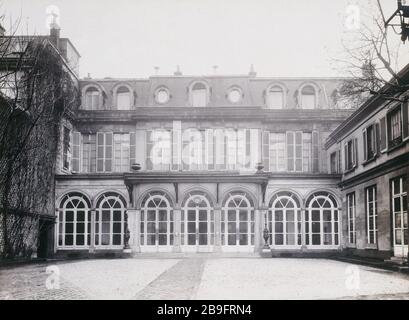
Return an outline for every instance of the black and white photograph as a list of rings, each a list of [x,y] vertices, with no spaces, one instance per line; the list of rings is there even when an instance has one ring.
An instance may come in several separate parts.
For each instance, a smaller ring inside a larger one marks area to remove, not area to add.
[[[148,319],[209,318],[256,316],[256,301],[343,300],[409,300],[408,221],[409,157],[409,1],[401,0],[0,0],[0,305],[8,300],[133,300],[136,306],[151,300]]]

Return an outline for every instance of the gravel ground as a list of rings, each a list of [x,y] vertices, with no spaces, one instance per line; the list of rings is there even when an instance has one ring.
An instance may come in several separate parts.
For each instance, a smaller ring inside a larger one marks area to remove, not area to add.
[[[147,258],[110,260],[106,259],[59,262],[55,264],[34,264],[16,267],[0,267],[0,299],[160,299],[178,300],[183,299],[250,299],[402,299],[409,300],[409,275],[325,259],[272,259],[250,258],[208,258],[198,257],[179,259]],[[46,269],[50,266],[59,272],[59,287],[49,289],[46,284],[51,275]]]
[[[362,295],[368,296],[373,295],[389,295],[405,293],[409,299],[409,277],[392,272],[372,268],[353,265],[346,263],[322,259],[239,259],[219,259],[207,261],[196,297],[198,299],[333,299],[347,297],[354,299]]]

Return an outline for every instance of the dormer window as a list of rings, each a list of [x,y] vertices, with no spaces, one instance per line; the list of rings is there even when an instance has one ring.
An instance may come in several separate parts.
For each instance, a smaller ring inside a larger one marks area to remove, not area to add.
[[[307,85],[302,88],[301,93],[300,102],[302,110],[303,109],[315,109],[317,104],[316,90],[315,89],[312,85]]]
[[[204,107],[207,105],[208,101],[208,88],[204,83],[200,82],[198,82],[193,85],[191,89],[191,102],[193,107]]]
[[[124,86],[122,86],[118,88],[116,92],[116,101],[117,109],[120,110],[130,110],[131,106],[131,92],[128,87]]]
[[[271,87],[267,90],[266,97],[266,103],[268,108],[271,109],[283,109],[285,104],[285,97],[283,88],[280,86],[276,85]]]
[[[99,90],[95,87],[90,87],[86,90],[85,95],[85,108],[88,110],[96,110],[100,109],[100,100],[101,94]]]
[[[239,88],[235,87],[229,91],[227,95],[228,99],[231,103],[235,104],[240,103],[243,97],[242,91]]]
[[[164,87],[162,87],[158,89],[155,94],[155,99],[158,104],[165,104],[169,102],[170,98],[170,93],[168,89]]]

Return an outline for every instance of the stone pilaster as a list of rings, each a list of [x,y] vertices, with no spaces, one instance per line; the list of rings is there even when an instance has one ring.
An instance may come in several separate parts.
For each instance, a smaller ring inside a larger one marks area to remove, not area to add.
[[[221,221],[222,209],[219,207],[215,207],[214,210],[214,222],[215,240],[214,251],[216,252],[220,252],[222,243],[221,242]]]
[[[174,241],[173,252],[181,252],[181,210],[180,206],[175,206],[173,211],[174,217]]]
[[[95,253],[95,238],[96,232],[95,228],[96,222],[96,211],[95,209],[91,209],[90,213],[91,217],[90,225],[91,229],[90,232],[90,240],[89,249],[89,253]]]
[[[129,209],[127,210],[128,220],[128,227],[130,234],[129,245],[131,249],[132,252],[140,252],[140,214],[141,214],[140,210],[134,209]]]

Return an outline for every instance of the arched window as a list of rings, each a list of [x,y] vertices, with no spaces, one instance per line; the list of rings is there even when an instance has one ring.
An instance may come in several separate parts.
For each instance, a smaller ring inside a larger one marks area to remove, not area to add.
[[[312,85],[307,85],[302,88],[301,93],[301,101],[300,101],[302,110],[303,109],[315,109],[317,104],[316,90],[315,89]]]
[[[101,94],[99,90],[95,87],[89,87],[85,92],[85,108],[88,110],[96,110],[100,109],[101,101]]]
[[[98,199],[95,220],[95,245],[98,247],[104,247],[123,246],[124,222],[125,218],[126,202],[124,198],[120,195],[112,192],[104,194]]]
[[[201,82],[197,82],[192,86],[191,91],[191,102],[193,107],[203,107],[207,106],[208,100],[208,88],[205,84]]]
[[[306,237],[305,239],[306,245],[317,246],[339,246],[339,210],[335,198],[330,194],[326,192],[316,192],[307,199],[307,209],[305,215],[305,233]]]
[[[214,214],[210,199],[205,193],[199,192],[189,193],[183,207],[181,221],[181,245],[184,246],[196,248],[198,246],[214,246]]]
[[[285,105],[285,96],[283,88],[280,86],[276,85],[271,87],[267,90],[266,96],[266,100],[267,106],[270,109],[283,109]]]
[[[140,240],[141,246],[148,246],[152,247],[165,246],[169,246],[173,245],[174,239],[174,220],[172,207],[170,198],[163,192],[152,192],[147,195],[142,203],[140,233],[141,237]]]
[[[299,246],[302,244],[301,217],[300,203],[295,195],[290,192],[280,192],[272,197],[270,202],[267,220],[270,233],[269,241],[272,246]]]
[[[128,87],[124,86],[120,86],[116,91],[116,101],[117,109],[120,110],[130,110],[132,102],[131,101],[131,92]]]
[[[91,231],[90,223],[91,219],[90,214],[90,202],[87,197],[80,193],[74,192],[64,196],[60,203],[58,221],[58,247],[63,248],[86,248],[90,243],[90,229]]]
[[[223,207],[221,221],[221,241],[223,246],[254,246],[254,205],[247,194],[242,192],[236,192],[234,193],[230,193]]]

